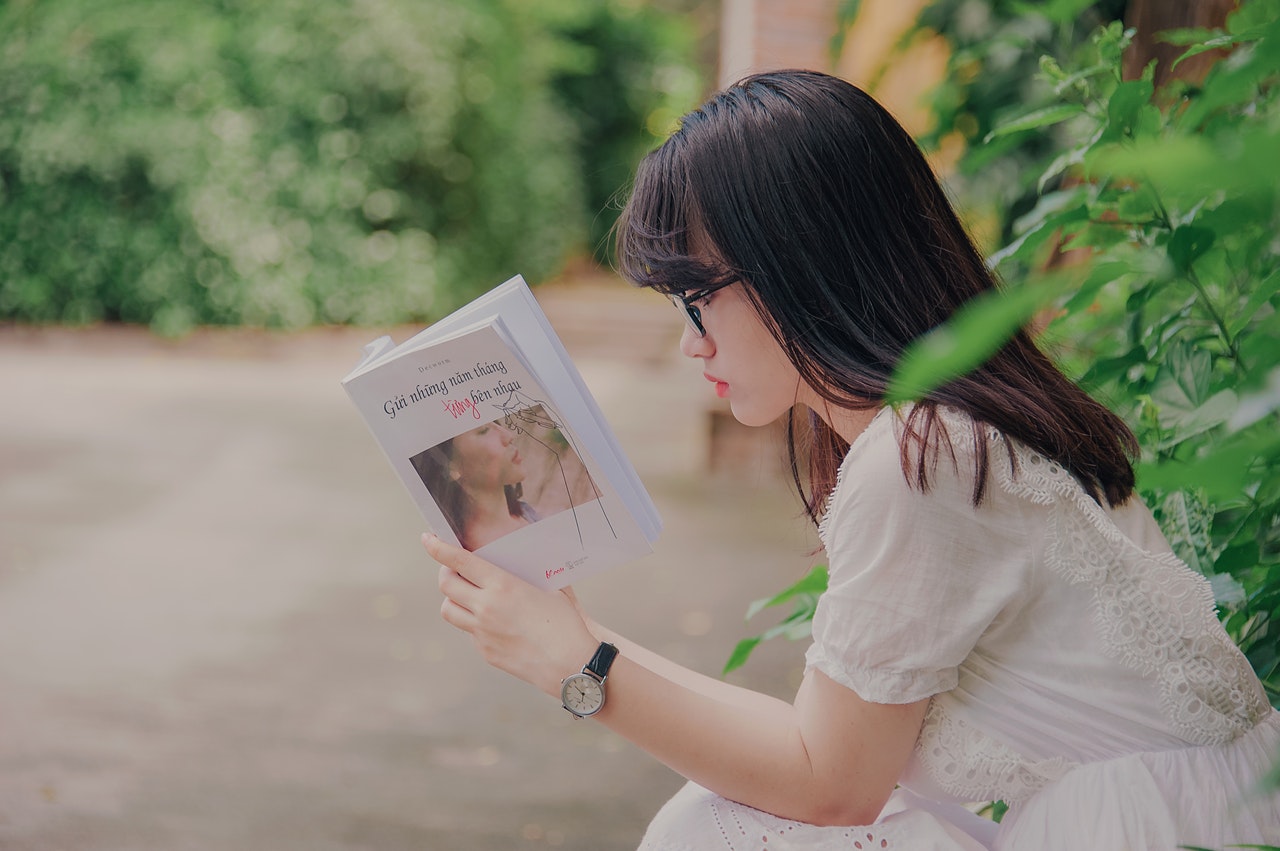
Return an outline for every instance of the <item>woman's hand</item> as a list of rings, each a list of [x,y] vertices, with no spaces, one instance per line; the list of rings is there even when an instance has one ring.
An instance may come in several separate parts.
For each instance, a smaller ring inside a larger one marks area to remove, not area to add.
[[[558,698],[561,679],[579,670],[590,659],[598,644],[586,625],[580,609],[571,592],[548,592],[537,588],[464,549],[447,544],[435,535],[424,534],[421,541],[431,557],[441,564],[439,586],[444,596],[440,613],[447,623],[469,634],[486,662],[529,683]]]

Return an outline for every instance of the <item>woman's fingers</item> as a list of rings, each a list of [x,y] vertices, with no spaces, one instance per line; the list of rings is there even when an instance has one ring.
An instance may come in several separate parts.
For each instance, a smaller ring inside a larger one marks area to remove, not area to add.
[[[517,601],[524,591],[534,590],[485,560],[459,547],[449,545],[432,535],[423,535],[422,541],[429,554],[439,563],[438,586],[445,599],[442,605],[442,614],[447,622],[474,635],[488,619],[493,622],[487,627],[501,626],[512,619],[512,607],[518,611],[521,607]]]
[[[447,544],[435,535],[422,535],[423,547],[439,565],[438,584],[443,596],[439,613],[446,623],[468,634],[486,662],[531,683],[553,696],[558,693],[560,679],[579,657],[589,658],[591,648],[598,644],[587,627],[572,590],[563,593],[544,591],[462,548]]]
[[[476,626],[475,616],[452,599],[447,596],[442,601],[440,611],[442,619],[451,626],[468,633],[473,632]]]
[[[498,574],[500,569],[483,559],[460,547],[449,544],[432,533],[424,533],[421,539],[423,546],[434,560],[452,569],[459,575],[478,587],[484,587],[486,581]]]
[[[456,602],[458,598],[477,588],[451,568],[445,565],[441,565],[438,575],[438,586],[445,598]]]

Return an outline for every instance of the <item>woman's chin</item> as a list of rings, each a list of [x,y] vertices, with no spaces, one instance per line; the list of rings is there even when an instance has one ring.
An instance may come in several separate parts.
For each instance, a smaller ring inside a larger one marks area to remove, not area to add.
[[[735,405],[731,402],[730,409],[736,421],[745,426],[752,427],[760,427],[770,425],[781,416],[781,412],[775,413],[755,410],[742,406]]]

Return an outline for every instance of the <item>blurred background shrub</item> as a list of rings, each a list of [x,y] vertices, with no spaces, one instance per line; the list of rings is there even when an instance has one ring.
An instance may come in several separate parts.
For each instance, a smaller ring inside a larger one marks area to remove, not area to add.
[[[695,38],[686,19],[656,6],[618,0],[278,0],[269,4],[244,0],[111,0],[29,0],[0,5],[0,320],[42,323],[129,322],[175,336],[201,323],[296,328],[319,323],[381,324],[435,317],[518,271],[534,281],[556,272],[571,255],[597,253],[614,215],[607,204],[645,149],[703,92],[690,58]]]

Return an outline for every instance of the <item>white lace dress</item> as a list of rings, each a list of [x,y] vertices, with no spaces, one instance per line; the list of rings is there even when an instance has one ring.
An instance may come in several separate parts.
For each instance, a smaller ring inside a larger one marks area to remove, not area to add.
[[[1207,582],[1174,557],[1149,512],[1134,499],[1118,510],[1101,509],[1066,471],[1020,445],[1010,454],[997,433],[987,430],[992,482],[982,507],[971,506],[972,423],[950,412],[944,416],[958,464],[942,453],[927,494],[908,488],[899,464],[899,417],[886,408],[856,442],[845,459],[820,532],[831,570],[830,586],[819,603],[806,663],[870,701],[897,704],[933,697],[909,766],[887,808],[872,826],[821,828],[780,819],[688,785],[657,814],[641,845],[642,851],[778,851],[782,849],[1009,849],[1013,851],[1210,848],[1249,843],[1280,844],[1280,794],[1256,792],[1257,782],[1280,756],[1280,714],[1271,708],[1250,666],[1219,625]],[[1011,807],[1000,826],[972,815],[960,803],[1005,800]]]

